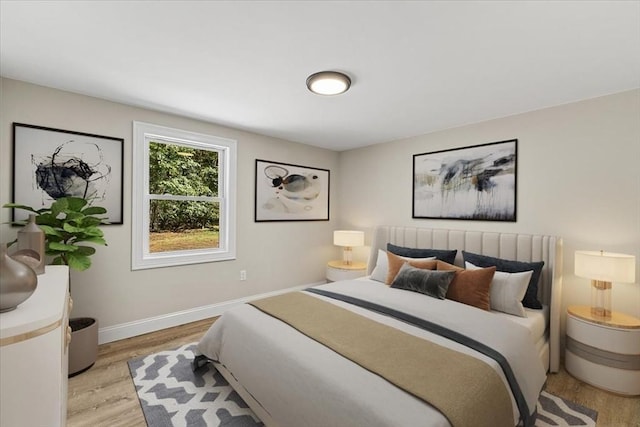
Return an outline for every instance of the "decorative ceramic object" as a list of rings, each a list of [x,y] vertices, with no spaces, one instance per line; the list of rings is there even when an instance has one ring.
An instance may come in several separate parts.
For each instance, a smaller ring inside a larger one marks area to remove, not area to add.
[[[37,275],[36,269],[40,263],[40,257],[38,253],[32,250],[28,249],[24,249],[15,252],[9,257],[24,264],[32,268]]]
[[[6,244],[2,243],[0,246],[0,312],[11,311],[31,296],[37,287],[37,276],[31,267],[9,257]]]
[[[38,275],[45,273],[45,243],[46,237],[44,232],[36,223],[36,214],[30,214],[28,222],[22,229],[17,232],[17,246],[18,252],[25,251],[33,251],[28,253],[24,252],[22,254],[35,258],[39,262],[35,265],[35,269],[30,262],[30,265]],[[34,252],[36,256],[33,255]]]

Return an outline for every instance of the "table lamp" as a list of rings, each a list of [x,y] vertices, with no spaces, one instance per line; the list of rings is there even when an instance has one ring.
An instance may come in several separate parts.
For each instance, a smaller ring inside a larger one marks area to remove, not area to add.
[[[600,251],[575,251],[575,275],[581,277],[591,279],[591,314],[598,317],[610,318],[612,313],[611,308],[611,294],[612,282],[631,283],[635,282],[635,257],[630,255]]]
[[[364,246],[364,232],[360,231],[336,230],[334,233],[334,245],[343,247],[343,265],[352,265],[352,248],[358,246]]]

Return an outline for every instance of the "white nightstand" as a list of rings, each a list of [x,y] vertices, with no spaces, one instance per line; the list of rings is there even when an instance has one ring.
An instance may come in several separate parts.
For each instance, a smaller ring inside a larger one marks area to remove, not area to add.
[[[605,319],[592,315],[589,306],[568,306],[567,321],[567,334],[565,358],[565,366],[568,372],[578,379],[597,387],[616,393],[627,395],[640,395],[640,319],[625,314],[613,312],[611,319]]]
[[[335,281],[355,279],[366,275],[366,270],[367,266],[366,263],[360,262],[354,262],[349,265],[345,265],[342,260],[335,260],[328,263],[326,269],[326,277],[328,281]]]

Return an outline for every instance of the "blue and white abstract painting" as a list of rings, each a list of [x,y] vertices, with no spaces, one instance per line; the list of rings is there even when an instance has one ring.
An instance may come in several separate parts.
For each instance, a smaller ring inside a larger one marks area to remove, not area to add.
[[[413,164],[414,179],[413,186],[413,218],[463,219],[470,220],[503,221],[516,221],[516,179],[517,139],[456,149],[439,151],[414,155]]]

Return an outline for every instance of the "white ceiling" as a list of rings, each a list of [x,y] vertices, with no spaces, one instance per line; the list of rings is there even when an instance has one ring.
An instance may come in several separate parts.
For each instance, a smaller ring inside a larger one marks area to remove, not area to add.
[[[2,76],[134,105],[183,115],[276,137],[341,151],[640,87],[640,1],[530,1],[382,2],[249,1],[245,2],[180,1],[0,1],[0,71]],[[305,87],[306,76],[327,69],[349,73],[354,83],[348,93],[330,98],[311,94]]]

